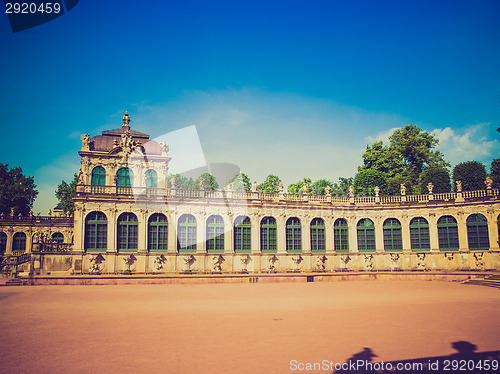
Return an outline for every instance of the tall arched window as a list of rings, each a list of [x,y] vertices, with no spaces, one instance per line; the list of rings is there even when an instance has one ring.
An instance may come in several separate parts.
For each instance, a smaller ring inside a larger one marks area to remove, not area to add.
[[[389,218],[384,221],[383,229],[384,243],[384,250],[388,252],[402,251],[402,238],[401,225],[398,219],[393,218]]]
[[[117,186],[120,187],[132,187],[133,185],[133,171],[128,168],[122,168],[117,171]]]
[[[458,226],[455,218],[451,216],[444,216],[439,218],[437,226],[438,228],[438,234],[439,246],[440,250],[458,250],[459,248]]]
[[[178,221],[177,240],[177,245],[179,253],[187,253],[196,252],[197,246],[197,224],[196,219],[193,215],[185,214],[180,217]]]
[[[60,243],[64,243],[64,237],[62,233],[58,232],[51,234],[51,239],[53,242]]]
[[[225,230],[223,218],[218,215],[212,215],[207,219],[206,228],[206,248],[208,253],[219,253],[224,252],[224,234]]]
[[[467,226],[468,241],[469,249],[472,250],[489,250],[490,246],[489,238],[488,225],[487,219],[484,215],[480,214],[473,214],[468,217],[466,222]]]
[[[334,250],[337,252],[349,252],[348,231],[348,224],[346,220],[342,218],[340,218],[335,221],[334,226]]]
[[[163,214],[156,213],[151,215],[148,221],[148,250],[151,252],[168,251],[168,224],[166,216]]]
[[[138,248],[138,220],[135,214],[131,213],[123,213],[118,217],[117,226],[117,247],[118,251],[128,252],[132,251],[136,251]]]
[[[311,223],[310,229],[311,249],[314,252],[326,252],[325,241],[325,225],[323,219],[319,218],[314,218]]]
[[[363,252],[372,252],[376,250],[375,235],[375,229],[373,221],[369,219],[362,219],[357,223],[357,228],[358,251]]]
[[[430,251],[430,242],[429,225],[426,219],[422,217],[416,217],[411,220],[410,225],[410,235],[411,247],[412,251]]]
[[[84,246],[86,250],[90,252],[99,251],[106,251],[107,247],[107,218],[105,214],[101,212],[92,212],[87,215],[85,222],[85,242]]]
[[[301,243],[301,223],[299,219],[295,217],[290,217],[286,222],[286,248],[287,252],[302,252]]]
[[[146,171],[145,176],[145,183],[147,188],[157,188],[157,174],[155,170],[150,169]]]
[[[26,237],[25,233],[22,232],[18,232],[14,234],[13,241],[13,252],[25,252],[26,250]]]
[[[245,216],[240,216],[235,219],[234,226],[234,249],[236,253],[247,253],[251,252],[251,222],[249,217]]]
[[[105,186],[106,180],[106,172],[104,168],[100,166],[97,166],[92,170],[91,185],[96,186]]]
[[[261,251],[264,252],[273,253],[277,252],[277,229],[276,220],[272,217],[264,217],[261,221],[260,233]]]
[[[6,254],[5,253],[6,251],[7,237],[6,233],[2,232],[0,232],[0,255]]]

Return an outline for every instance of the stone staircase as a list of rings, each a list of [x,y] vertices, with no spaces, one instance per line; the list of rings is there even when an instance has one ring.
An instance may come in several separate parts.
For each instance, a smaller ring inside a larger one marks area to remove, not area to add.
[[[478,285],[490,287],[500,288],[500,275],[485,275],[481,276],[474,276],[472,279],[471,277],[467,280],[461,283],[464,283],[462,284]]]

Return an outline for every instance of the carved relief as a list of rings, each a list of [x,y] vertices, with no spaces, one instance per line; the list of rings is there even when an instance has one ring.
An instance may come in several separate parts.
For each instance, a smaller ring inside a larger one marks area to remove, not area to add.
[[[242,266],[241,271],[246,273],[247,272],[248,272],[247,268],[249,263],[250,263],[251,259],[251,257],[247,254],[244,255],[240,256],[241,268]]]
[[[425,262],[426,254],[424,253],[418,253],[417,256],[417,268],[420,270],[425,270]]]
[[[364,270],[373,270],[373,254],[364,254]]]
[[[301,262],[302,264],[303,259],[301,255],[295,255],[293,256],[292,257],[292,271],[300,271],[301,267]]]
[[[137,258],[132,254],[131,254],[128,256],[123,258],[123,259],[125,263],[125,267],[126,267],[125,271],[130,273],[131,272],[135,269],[132,269],[133,264],[137,261]]]
[[[101,272],[101,265],[103,261],[105,261],[104,257],[100,253],[96,255],[92,255],[89,260],[90,262],[89,272],[92,274],[100,274]]]
[[[191,254],[183,257],[184,264],[183,267],[183,271],[187,272],[191,272],[191,268],[192,266],[196,260],[195,256]]]
[[[153,265],[154,265],[154,270],[158,272],[162,270],[167,260],[163,254],[160,255],[155,257]]]
[[[222,267],[222,264],[225,260],[223,256],[221,255],[215,255],[217,256],[212,256],[212,268],[211,266],[212,273],[220,273],[222,270],[221,265]]]
[[[267,260],[268,264],[267,268],[269,272],[275,272],[276,270],[276,263],[278,260],[278,259],[275,255],[271,255],[267,257]]]
[[[325,255],[319,255],[317,256],[316,257],[316,264],[315,262],[316,270],[319,271],[325,271],[326,265],[326,261],[327,259]]]
[[[476,268],[482,269],[484,266],[484,253],[482,252],[474,252],[473,256],[475,260],[475,264]]]

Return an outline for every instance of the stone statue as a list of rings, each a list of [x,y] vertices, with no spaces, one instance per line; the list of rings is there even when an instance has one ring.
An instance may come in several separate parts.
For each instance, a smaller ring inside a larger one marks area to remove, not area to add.
[[[169,150],[169,144],[165,142],[161,142],[158,144],[160,144],[162,151],[162,153],[168,154]]]
[[[89,272],[95,274],[99,274],[100,272],[99,264],[106,260],[104,258],[101,254],[96,254],[98,255],[91,256],[90,259],[90,263]]]
[[[10,216],[13,217],[14,217],[14,208],[12,207],[10,212]]]
[[[484,266],[484,258],[483,260],[484,253],[482,252],[475,252],[473,256],[475,260],[475,264],[476,268],[483,268]]]
[[[163,269],[164,265],[166,262],[167,261],[164,255],[163,254],[159,256],[157,256],[155,257],[154,264],[155,271],[160,271]]]
[[[434,186],[433,184],[429,182],[427,186],[427,187],[429,194],[433,194],[433,190]]]
[[[379,197],[380,193],[380,189],[377,185],[374,189],[375,193],[375,196],[378,197]]]
[[[199,188],[200,190],[204,190],[205,189],[204,182],[205,184],[205,179],[200,177],[199,180]]]
[[[405,196],[406,194],[406,188],[405,184],[401,184],[400,187],[401,196]]]
[[[173,175],[170,179],[171,188],[174,189],[176,189],[176,185],[177,179],[175,175]]]
[[[257,190],[258,186],[257,181],[254,181],[253,183],[252,192],[257,192]]]
[[[249,263],[251,260],[250,255],[246,254],[241,256],[240,257],[240,261],[242,265],[242,267],[241,271],[244,272],[248,272],[247,268]]]
[[[417,253],[417,267],[420,269],[425,269],[425,260],[426,254],[424,253]]]
[[[316,269],[319,271],[324,271],[325,269],[326,256],[324,255],[318,255],[320,256],[316,256]]]
[[[48,214],[49,218],[50,217],[52,216],[52,212],[51,209],[49,209]]]
[[[365,254],[364,257],[364,269],[367,270],[373,270],[373,254]]]
[[[222,270],[221,265],[222,267],[222,264],[225,260],[223,256],[222,255],[212,256],[212,272],[220,273]]]
[[[331,191],[332,189],[328,184],[325,189],[325,191],[327,196],[331,196]]]
[[[184,265],[184,271],[189,272],[191,271],[191,267],[194,263],[196,260],[195,256],[191,254],[183,257]]]
[[[278,259],[275,255],[271,255],[267,257],[268,265],[268,271],[271,272],[275,272],[276,268],[276,263],[278,260]]]
[[[232,184],[231,180],[229,180],[226,185],[227,192],[228,191],[232,191]]]
[[[280,194],[282,194],[284,189],[284,187],[282,181],[280,181],[278,185],[278,190]]]
[[[293,260],[292,267],[292,271],[300,271],[300,265],[303,259],[300,255],[296,255],[292,256],[292,262]]]
[[[90,150],[90,135],[88,134],[82,134],[81,137],[82,145],[82,149],[83,151],[87,151]]]
[[[302,190],[303,194],[308,194],[308,184],[304,182],[303,185]]]
[[[492,178],[488,175],[486,178],[485,183],[487,187],[487,189],[491,189],[492,187],[493,182]]]
[[[77,184],[79,185],[83,185],[85,184],[84,181],[84,175],[81,169],[80,169],[77,180]]]
[[[456,184],[457,192],[462,192],[462,184],[461,180],[457,180],[459,181],[456,181]]]
[[[349,187],[349,197],[352,197],[350,198],[354,197],[354,190],[352,185],[350,186]]]

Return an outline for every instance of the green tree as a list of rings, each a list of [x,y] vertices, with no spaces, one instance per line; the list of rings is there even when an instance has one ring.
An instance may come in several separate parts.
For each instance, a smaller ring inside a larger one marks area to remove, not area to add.
[[[243,173],[239,173],[231,180],[232,184],[232,191],[245,192],[251,192],[251,183],[250,179],[247,175]]]
[[[362,196],[375,196],[374,188],[379,186],[381,195],[387,194],[387,175],[380,171],[372,169],[360,170],[355,176],[353,183],[353,187],[356,194]]]
[[[78,179],[78,175],[75,173],[73,181],[69,184],[63,180],[61,184],[57,187],[55,194],[61,204],[62,208],[66,216],[72,216],[74,212],[74,206],[73,197],[75,196]]]
[[[175,176],[176,178],[176,189],[180,189],[193,190],[199,189],[199,185],[197,181],[192,178],[188,178],[179,174],[171,175],[170,173],[167,177],[167,186],[168,188],[172,188],[172,177]]]
[[[461,180],[462,184],[462,190],[465,191],[482,190],[486,188],[485,184],[486,174],[485,166],[481,163],[477,161],[468,161],[457,164],[453,170],[454,191],[456,191],[456,182]]]
[[[28,177],[24,176],[21,168],[19,167],[8,169],[8,164],[0,164],[0,212],[6,214],[10,214],[12,207],[14,210],[14,214],[21,214],[26,215],[29,213],[33,206],[34,201],[38,193],[33,177]]]
[[[302,180],[297,182],[298,183],[290,184],[287,188],[287,190],[289,194],[302,194],[303,192],[303,187],[304,183],[307,183],[309,193],[312,193],[310,188],[312,182],[310,178],[303,178]]]
[[[319,195],[326,195],[326,187],[329,186],[332,188],[332,192],[334,186],[332,182],[326,179],[321,179],[317,181],[316,181],[310,186],[310,190],[312,194]]]
[[[201,179],[205,180],[204,181],[203,186],[204,184],[204,190],[213,191],[217,190],[219,187],[215,177],[209,173],[203,173],[197,180],[198,184]]]
[[[367,146],[366,152],[363,155],[363,165],[358,168],[358,171],[370,169],[377,170],[385,173],[388,178],[396,178],[390,180],[392,190],[398,181],[405,180],[405,184],[407,188],[411,186],[418,186],[421,174],[425,169],[436,167],[446,168],[450,166],[440,151],[434,150],[440,140],[433,135],[412,124],[395,130],[389,138],[390,142],[389,146],[383,146],[381,141],[375,143],[371,146]]]
[[[270,174],[263,183],[259,184],[257,188],[258,192],[265,193],[278,193],[279,189],[278,190],[279,182],[282,182],[281,181],[279,177],[275,175]]]
[[[490,175],[493,181],[493,188],[500,188],[500,158],[498,159],[494,159],[491,164]]]
[[[334,183],[333,188],[331,193],[332,195],[341,196],[347,196],[349,192],[349,188],[353,183],[353,177],[346,178],[342,177],[339,177],[339,181],[338,183]]]
[[[428,192],[427,186],[429,182],[434,184],[433,193],[443,193],[450,192],[451,190],[450,174],[446,168],[435,167],[426,169],[421,175],[420,182],[420,194],[427,194]]]

